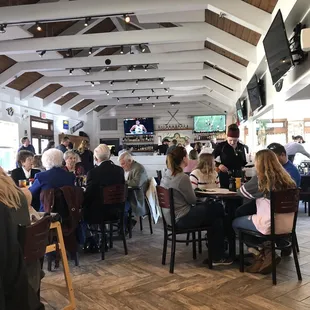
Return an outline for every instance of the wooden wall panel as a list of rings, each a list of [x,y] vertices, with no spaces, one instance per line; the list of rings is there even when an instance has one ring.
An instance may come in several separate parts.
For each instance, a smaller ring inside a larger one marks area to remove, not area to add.
[[[67,102],[72,99],[78,95],[78,93],[74,92],[70,92],[72,93],[69,93],[65,95],[53,103],[63,106],[61,105],[63,105]]]
[[[14,80],[10,83],[5,86],[12,88],[16,90],[21,91],[36,81],[40,79],[43,75],[39,74],[41,73],[33,72],[28,72],[24,73],[20,76]]]
[[[15,64],[17,63],[12,59],[4,55],[0,55],[0,73],[4,72],[6,70]]]
[[[272,13],[278,1],[279,0],[241,0],[247,3],[257,7],[269,13]]]
[[[88,99],[84,99],[84,100],[80,102],[76,105],[73,108],[72,106],[72,110],[76,111],[80,111],[81,110],[89,105],[94,102],[94,100]]]
[[[40,98],[43,99],[45,98],[63,86],[59,85],[60,84],[51,84],[49,85],[34,95],[35,96]]]
[[[0,7],[8,6],[25,5],[30,4],[34,4],[39,2],[39,0],[0,0]]]
[[[107,107],[107,105],[100,105],[102,106],[99,106],[93,110],[96,112],[99,112],[103,109]]]

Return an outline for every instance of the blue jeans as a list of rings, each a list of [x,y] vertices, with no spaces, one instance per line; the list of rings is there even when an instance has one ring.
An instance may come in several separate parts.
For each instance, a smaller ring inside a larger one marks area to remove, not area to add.
[[[258,231],[255,226],[252,220],[252,216],[251,215],[247,215],[245,216],[239,217],[235,219],[234,220],[232,224],[233,227],[235,231],[238,231],[239,228],[254,231]]]

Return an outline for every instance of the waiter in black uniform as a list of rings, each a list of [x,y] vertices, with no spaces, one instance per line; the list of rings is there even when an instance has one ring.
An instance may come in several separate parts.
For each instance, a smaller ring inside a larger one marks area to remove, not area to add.
[[[242,168],[246,166],[246,161],[245,146],[241,143],[239,141],[240,132],[238,127],[236,124],[232,124],[228,127],[227,134],[227,138],[225,142],[218,143],[213,152],[215,160],[219,155],[221,163],[215,163],[219,170],[219,175],[220,183],[222,188],[229,188],[229,180],[231,176],[236,177],[241,177],[242,172]]]

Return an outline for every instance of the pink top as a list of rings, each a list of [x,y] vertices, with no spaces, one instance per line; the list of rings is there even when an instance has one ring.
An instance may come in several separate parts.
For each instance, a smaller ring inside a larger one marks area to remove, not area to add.
[[[186,173],[189,173],[193,171],[196,168],[197,164],[198,161],[196,160],[189,160],[187,167],[186,167],[182,170]]]

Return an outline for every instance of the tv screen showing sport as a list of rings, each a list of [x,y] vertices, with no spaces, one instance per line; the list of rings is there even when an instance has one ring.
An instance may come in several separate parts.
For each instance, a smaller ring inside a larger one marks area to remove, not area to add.
[[[194,132],[196,133],[200,133],[221,132],[225,132],[226,130],[226,115],[211,115],[207,116],[195,116],[194,119]]]
[[[125,135],[149,135],[154,134],[154,131],[153,118],[134,118],[132,119],[125,119],[124,122],[124,129]]]

